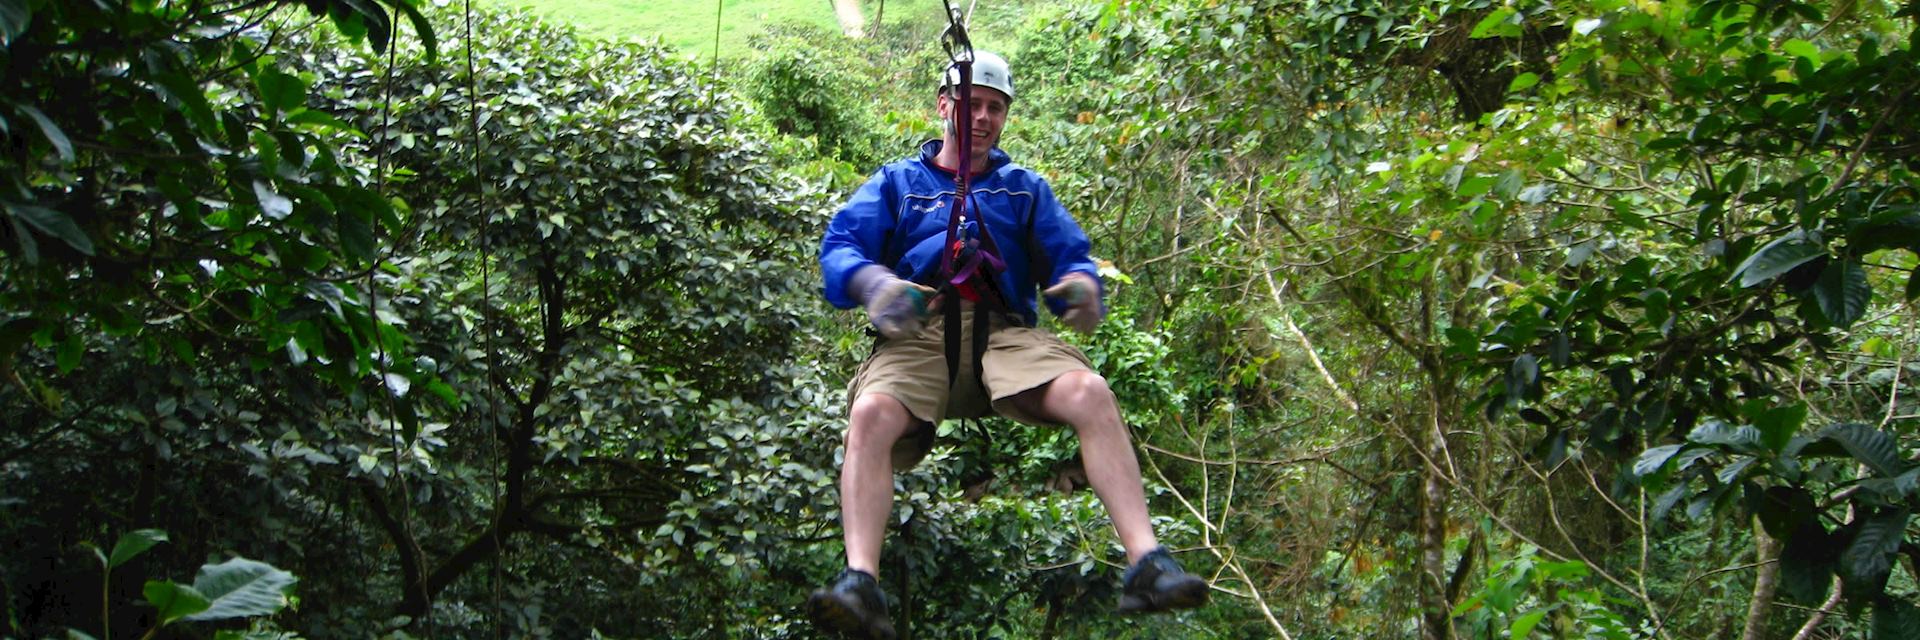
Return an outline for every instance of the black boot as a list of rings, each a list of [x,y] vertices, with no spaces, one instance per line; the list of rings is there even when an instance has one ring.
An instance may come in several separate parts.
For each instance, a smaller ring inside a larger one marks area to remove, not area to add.
[[[862,640],[894,640],[896,635],[888,615],[885,599],[874,577],[863,571],[848,569],[841,572],[829,586],[814,591],[807,600],[808,613],[814,625],[824,632],[836,632],[844,637]]]
[[[1118,606],[1121,613],[1145,613],[1198,607],[1206,603],[1210,589],[1204,579],[1185,573],[1162,546],[1150,552],[1126,571],[1123,577],[1123,592]]]

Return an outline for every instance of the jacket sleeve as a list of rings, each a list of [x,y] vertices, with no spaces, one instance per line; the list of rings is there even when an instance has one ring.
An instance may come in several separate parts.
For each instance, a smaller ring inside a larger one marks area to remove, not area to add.
[[[1053,285],[1069,273],[1084,272],[1098,284],[1103,311],[1105,290],[1097,265],[1090,256],[1090,239],[1065,210],[1045,180],[1040,180],[1036,189],[1037,197],[1033,221],[1033,235],[1046,259],[1043,264],[1050,265],[1050,273],[1042,274],[1045,279],[1037,284],[1042,288]],[[1067,308],[1057,300],[1047,299],[1048,307],[1057,315],[1063,314]]]
[[[848,281],[861,267],[877,263],[883,253],[885,239],[895,224],[896,218],[889,209],[884,168],[875,173],[840,209],[828,225],[821,244],[819,259],[822,272],[825,298],[836,308],[849,309],[858,305],[847,289]]]

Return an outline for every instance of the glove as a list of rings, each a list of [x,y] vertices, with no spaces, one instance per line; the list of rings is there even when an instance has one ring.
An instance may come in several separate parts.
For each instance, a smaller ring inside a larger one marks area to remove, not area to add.
[[[1092,333],[1103,318],[1104,311],[1099,298],[1099,284],[1093,277],[1083,272],[1076,271],[1063,276],[1057,283],[1042,292],[1047,298],[1057,300],[1066,305],[1067,309],[1061,316],[1062,321],[1072,329],[1083,334]]]
[[[917,335],[924,326],[924,320],[931,312],[929,301],[936,293],[934,289],[896,277],[889,269],[874,264],[857,271],[850,282],[851,291],[857,292],[867,311],[870,322],[886,338],[897,339]]]

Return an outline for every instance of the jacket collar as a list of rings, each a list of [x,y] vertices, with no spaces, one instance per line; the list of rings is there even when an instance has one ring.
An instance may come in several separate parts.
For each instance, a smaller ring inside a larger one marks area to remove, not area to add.
[[[935,160],[943,146],[943,141],[939,139],[929,139],[921,144],[919,159],[924,165],[936,171],[951,175],[955,173],[937,165]],[[996,146],[989,153],[987,167],[982,175],[994,173],[1011,162],[1010,156]]]

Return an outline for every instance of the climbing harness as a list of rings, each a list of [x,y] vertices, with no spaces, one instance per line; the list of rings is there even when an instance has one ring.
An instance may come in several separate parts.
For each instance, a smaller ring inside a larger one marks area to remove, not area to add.
[[[955,172],[955,202],[951,209],[942,253],[937,298],[943,301],[945,354],[950,388],[958,383],[963,317],[960,300],[971,302],[974,309],[974,328],[972,336],[972,370],[976,384],[981,383],[983,371],[982,357],[987,349],[992,314],[1005,314],[1010,308],[996,284],[997,276],[1007,268],[981,215],[969,203],[972,199],[972,73],[975,56],[961,13],[943,0],[949,16],[949,27],[942,37],[942,45],[948,55],[956,101],[947,124],[955,143],[960,145]]]

